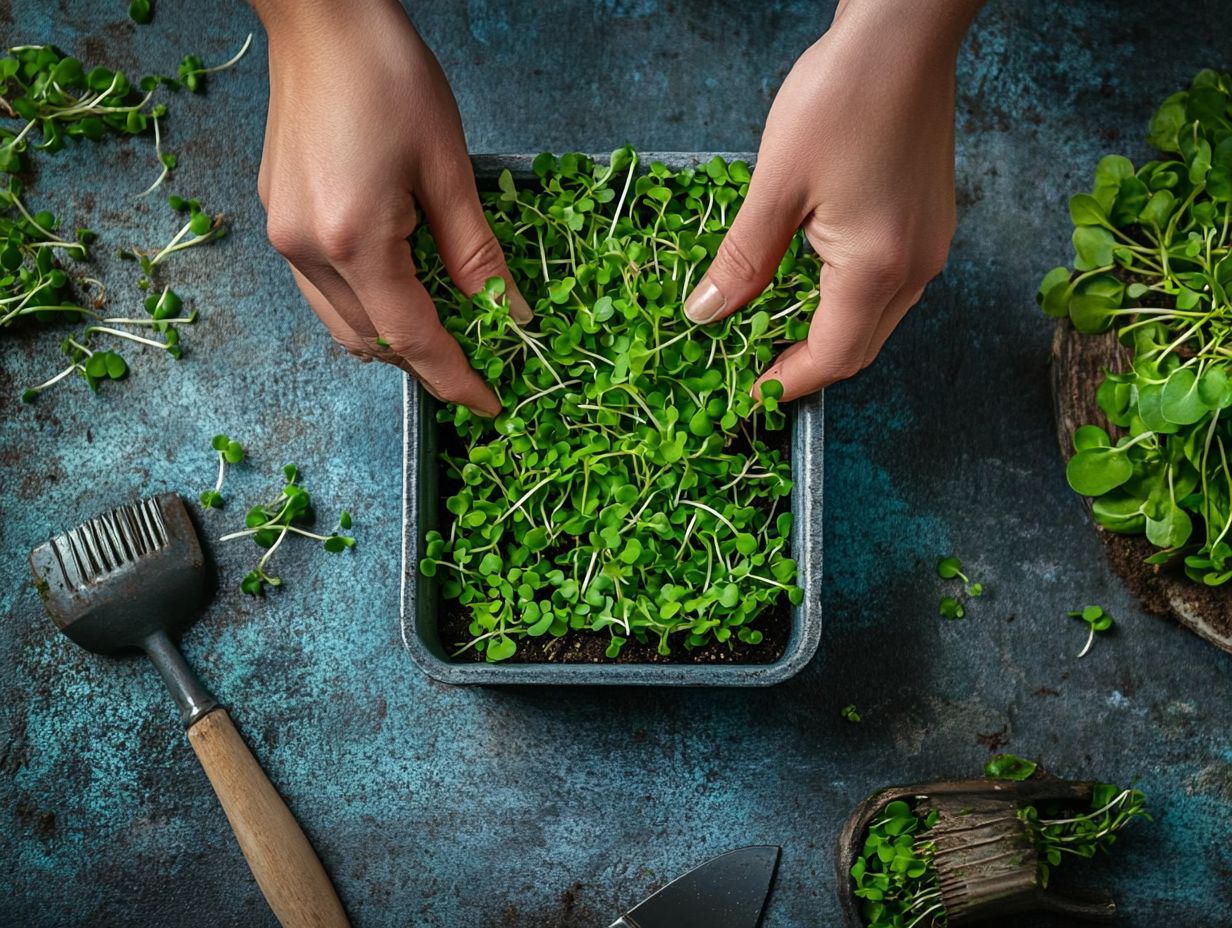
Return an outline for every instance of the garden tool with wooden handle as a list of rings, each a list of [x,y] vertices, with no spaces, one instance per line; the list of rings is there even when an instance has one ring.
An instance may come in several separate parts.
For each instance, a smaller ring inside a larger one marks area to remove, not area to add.
[[[163,494],[109,511],[40,546],[29,556],[37,589],[55,625],[78,645],[105,655],[139,648],[149,656],[176,701],[190,742],[215,791],[261,891],[283,928],[344,928],[349,922],[328,876],[300,826],[240,736],[230,718],[192,673],[171,637],[190,622],[205,603],[205,562],[196,533],[179,496]]]

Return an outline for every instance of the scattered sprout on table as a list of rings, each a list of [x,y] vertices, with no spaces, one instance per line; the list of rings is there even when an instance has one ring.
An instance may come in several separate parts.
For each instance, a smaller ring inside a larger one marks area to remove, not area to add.
[[[1085,645],[1077,657],[1082,659],[1088,653],[1097,634],[1110,630],[1114,624],[1113,617],[1100,606],[1096,605],[1085,606],[1080,610],[1068,612],[1068,616],[1081,619],[1089,627],[1089,633]]]
[[[207,509],[221,508],[224,502],[221,492],[224,481],[227,464],[235,465],[243,461],[245,454],[243,447],[239,442],[231,439],[226,434],[217,434],[212,441],[212,447],[216,453],[218,460],[218,469],[216,481],[213,489],[204,491],[200,495],[199,499],[203,507]]]
[[[337,527],[328,534],[315,533],[304,527],[313,524],[312,498],[297,482],[299,474],[295,465],[289,464],[283,468],[284,483],[279,493],[272,501],[251,507],[245,515],[245,529],[230,533],[219,538],[221,542],[248,537],[259,547],[265,549],[257,564],[243,579],[240,586],[243,592],[254,596],[263,594],[267,586],[279,587],[283,584],[281,578],[270,573],[267,568],[273,555],[289,535],[296,535],[320,542],[325,552],[336,553],[355,547],[355,537],[340,533],[351,529],[352,519],[350,512],[344,509],[340,514]],[[228,441],[226,448],[220,453],[224,455],[232,444]]]
[[[849,704],[841,710],[841,717],[851,723],[860,723],[862,719],[855,704]]]

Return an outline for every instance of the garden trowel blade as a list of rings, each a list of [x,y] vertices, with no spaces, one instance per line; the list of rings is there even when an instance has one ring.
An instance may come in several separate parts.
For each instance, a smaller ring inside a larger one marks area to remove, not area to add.
[[[610,928],[756,928],[760,921],[780,855],[780,848],[772,846],[750,846],[731,851],[705,862],[672,882],[639,904],[614,923]]]

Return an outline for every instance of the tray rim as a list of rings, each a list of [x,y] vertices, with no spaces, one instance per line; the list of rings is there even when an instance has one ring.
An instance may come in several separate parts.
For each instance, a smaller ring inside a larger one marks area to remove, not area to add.
[[[792,629],[782,655],[775,662],[758,664],[622,663],[528,663],[506,664],[450,660],[434,652],[420,633],[421,578],[417,575],[423,539],[420,464],[425,428],[436,428],[435,418],[427,414],[433,402],[409,374],[402,381],[403,428],[402,443],[403,496],[401,538],[400,628],[403,644],[416,665],[431,679],[453,685],[576,685],[761,687],[777,684],[799,673],[811,660],[819,647],[822,624],[823,547],[822,518],[824,511],[824,391],[794,403],[790,443],[793,486],[790,505],[794,520],[790,550],[800,566],[801,604],[791,609]],[[505,169],[524,178],[531,174],[532,154],[477,154],[471,160],[479,182],[492,181]],[[756,161],[753,154],[722,152],[639,152],[640,164],[661,161],[674,169],[703,163],[718,154],[728,160]]]

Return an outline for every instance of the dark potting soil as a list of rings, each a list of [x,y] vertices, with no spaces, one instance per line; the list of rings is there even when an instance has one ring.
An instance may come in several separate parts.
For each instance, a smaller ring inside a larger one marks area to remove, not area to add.
[[[784,595],[772,608],[762,612],[747,626],[762,631],[763,640],[755,645],[740,642],[734,635],[727,643],[712,641],[703,647],[690,649],[684,646],[682,635],[671,638],[671,653],[665,656],[658,653],[656,641],[641,643],[634,637],[629,638],[615,659],[605,656],[611,636],[605,631],[598,632],[571,630],[559,638],[546,634],[538,638],[519,636],[517,652],[501,663],[707,664],[768,664],[777,661],[784,653],[792,632],[792,607]],[[443,649],[453,660],[479,662],[486,658],[472,647],[455,656],[455,652],[471,641],[469,610],[456,600],[447,600],[439,596],[438,633]],[[459,483],[441,472],[438,525],[448,526],[453,516],[445,507],[445,500],[458,489]],[[766,441],[783,455],[789,455],[791,429],[786,427]],[[444,427],[440,434],[441,449],[455,455],[462,451],[457,436]]]

